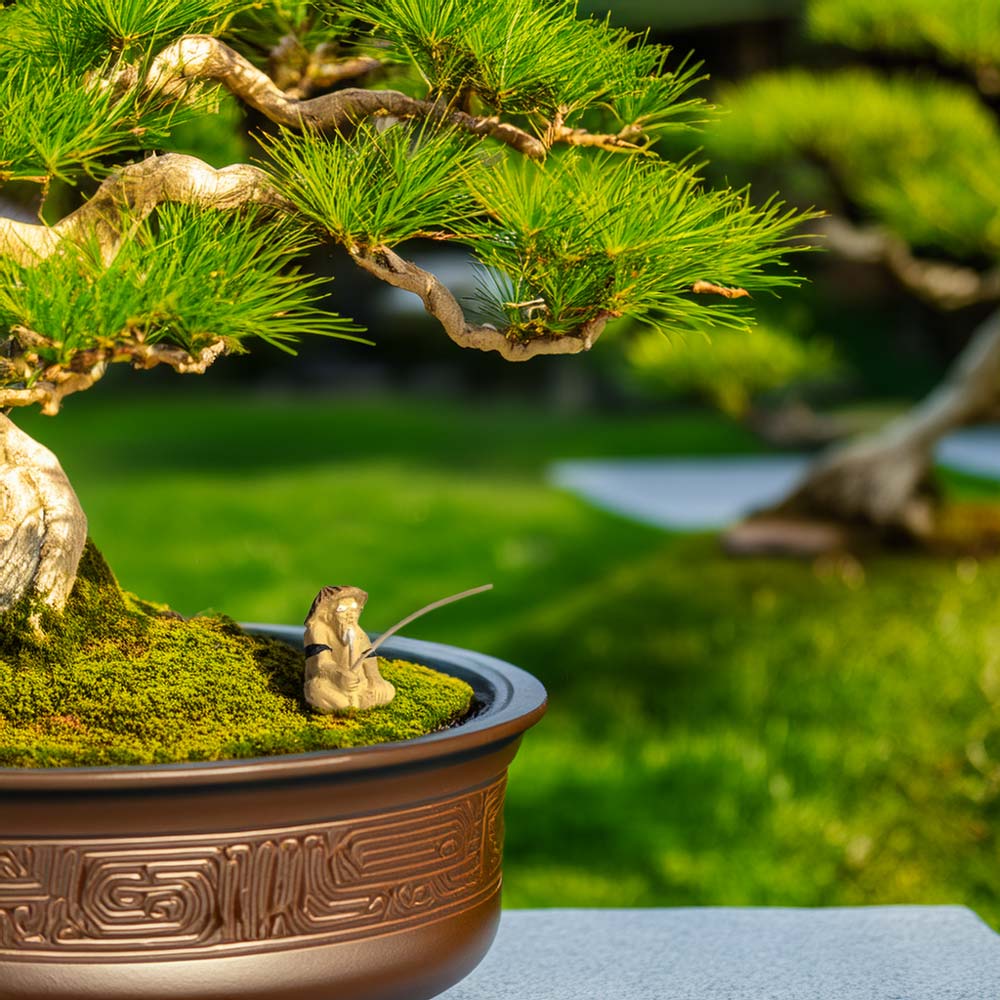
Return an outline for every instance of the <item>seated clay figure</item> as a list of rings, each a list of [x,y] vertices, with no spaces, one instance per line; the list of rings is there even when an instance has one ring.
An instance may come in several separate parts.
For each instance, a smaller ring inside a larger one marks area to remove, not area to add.
[[[351,709],[365,709],[390,703],[395,694],[395,688],[379,674],[377,656],[360,657],[372,646],[369,637],[358,625],[360,614],[368,598],[367,593],[359,588],[346,586],[327,586],[319,592],[306,619],[305,646],[306,659],[304,693],[309,704],[323,714],[341,713]]]

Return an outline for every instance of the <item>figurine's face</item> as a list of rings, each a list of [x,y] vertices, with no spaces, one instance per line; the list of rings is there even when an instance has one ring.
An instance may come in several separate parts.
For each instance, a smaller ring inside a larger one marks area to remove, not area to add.
[[[356,599],[352,598],[343,598],[337,603],[336,610],[336,615],[338,620],[348,626],[352,626],[357,624],[360,616],[360,608]]]

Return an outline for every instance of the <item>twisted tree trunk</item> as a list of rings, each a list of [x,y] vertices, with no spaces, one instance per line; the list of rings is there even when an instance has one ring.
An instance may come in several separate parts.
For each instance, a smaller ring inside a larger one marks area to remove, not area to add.
[[[775,514],[802,514],[841,521],[859,522],[885,530],[900,529],[916,536],[927,534],[934,522],[929,483],[935,447],[943,436],[954,429],[989,418],[997,412],[1000,401],[1000,309],[981,324],[940,385],[917,406],[876,433],[832,448],[812,467],[791,495],[768,513]]]
[[[87,533],[87,521],[73,489],[54,455],[14,425],[7,416],[0,414],[0,610],[8,609],[25,595],[34,594],[51,607],[62,608],[72,589]]]

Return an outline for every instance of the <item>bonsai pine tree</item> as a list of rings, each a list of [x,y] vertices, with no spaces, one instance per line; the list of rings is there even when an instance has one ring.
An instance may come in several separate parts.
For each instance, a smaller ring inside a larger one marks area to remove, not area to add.
[[[935,445],[947,431],[1000,415],[1000,104],[1000,7],[992,0],[811,0],[807,8],[809,29],[817,40],[836,43],[880,62],[880,70],[860,64],[834,70],[790,70],[762,75],[722,95],[732,113],[708,136],[707,149],[732,165],[766,164],[783,170],[806,198],[832,211],[824,223],[827,247],[845,257],[884,268],[906,290],[935,309],[967,315],[971,337],[937,388],[921,403],[877,433],[837,446],[823,455],[778,509],[921,536],[935,523],[931,475]]]
[[[0,219],[0,477],[0,610],[29,598],[60,609],[73,587],[87,532],[85,517],[56,459],[15,425],[9,413],[28,405],[54,416],[72,394],[94,387],[113,363],[197,373],[258,339],[285,351],[305,335],[357,336],[351,321],[319,308],[318,276],[302,273],[303,252],[321,242],[340,245],[361,270],[417,296],[455,344],[517,360],[589,350],[610,321],[627,316],[658,328],[745,327],[751,294],[796,283],[784,260],[801,215],[771,201],[757,208],[744,191],[707,189],[693,164],[658,158],[655,143],[666,131],[694,128],[711,110],[692,93],[698,69],[642,36],[582,18],[567,0],[349,0],[343,3],[233,0],[18,0],[0,8],[0,180],[22,193],[34,184],[44,209],[37,223]],[[177,126],[215,111],[229,94],[252,116],[255,151],[246,161],[217,167],[177,151]],[[484,268],[476,316],[432,274],[406,259],[405,242],[420,236],[467,246]]]

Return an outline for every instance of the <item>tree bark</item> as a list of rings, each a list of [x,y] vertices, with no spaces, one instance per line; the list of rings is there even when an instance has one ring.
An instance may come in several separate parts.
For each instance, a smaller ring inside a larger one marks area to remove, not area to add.
[[[62,609],[70,593],[87,537],[87,520],[69,481],[53,454],[22,431],[0,412],[0,610],[9,609],[23,597],[33,594],[52,607]]]
[[[878,432],[832,448],[819,459],[792,493],[768,514],[801,514],[841,521],[860,522],[885,530],[901,529],[916,536],[924,535],[933,527],[933,507],[928,487],[936,443],[951,430],[995,416],[1000,399],[1000,309],[978,327],[971,340],[949,370],[943,382],[919,404]]]

